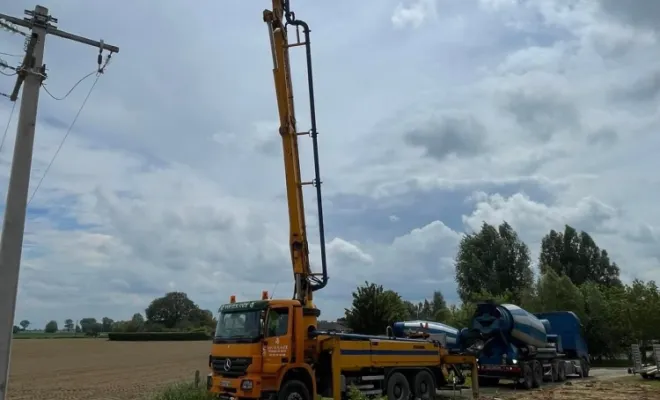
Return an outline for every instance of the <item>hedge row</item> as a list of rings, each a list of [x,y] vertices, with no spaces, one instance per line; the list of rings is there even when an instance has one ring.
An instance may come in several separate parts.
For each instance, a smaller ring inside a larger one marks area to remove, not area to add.
[[[113,333],[109,333],[107,338],[111,341],[195,341],[210,340],[211,336],[205,332],[138,332],[132,333],[117,332]]]

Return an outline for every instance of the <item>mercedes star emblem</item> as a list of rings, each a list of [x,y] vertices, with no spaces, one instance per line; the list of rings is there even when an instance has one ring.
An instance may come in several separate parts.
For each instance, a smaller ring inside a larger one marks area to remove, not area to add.
[[[224,365],[224,369],[225,371],[229,371],[231,368],[232,363],[230,359],[228,358],[227,358]]]

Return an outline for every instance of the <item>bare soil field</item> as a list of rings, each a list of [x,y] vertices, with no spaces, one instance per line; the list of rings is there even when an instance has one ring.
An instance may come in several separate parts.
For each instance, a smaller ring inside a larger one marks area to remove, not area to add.
[[[72,340],[32,339],[13,341],[11,363],[11,370],[8,396],[9,400],[38,400],[42,399],[63,400],[127,400],[148,398],[151,393],[167,385],[185,380],[192,382],[195,370],[200,370],[203,379],[206,374],[208,356],[211,342],[112,342],[102,339],[78,339]]]

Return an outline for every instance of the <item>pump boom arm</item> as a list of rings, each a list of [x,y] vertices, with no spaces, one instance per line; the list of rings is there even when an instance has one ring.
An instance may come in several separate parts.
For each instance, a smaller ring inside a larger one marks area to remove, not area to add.
[[[290,231],[290,249],[295,283],[294,298],[300,301],[303,306],[312,305],[313,292],[326,286],[328,280],[326,258],[318,147],[312,71],[309,27],[305,22],[295,18],[295,14],[289,10],[289,0],[273,0],[273,10],[264,10],[264,20],[268,25],[273,61],[273,72],[280,124],[279,132],[282,138]],[[311,128],[308,132],[297,132],[289,54],[289,47],[305,46],[306,52]],[[307,237],[302,186],[311,184],[316,188],[322,273],[312,273],[309,256],[309,245]],[[302,182],[301,177],[298,144],[298,136],[308,135],[312,138],[315,175],[314,181]],[[297,43],[288,43],[287,25],[296,26]],[[299,28],[303,29],[304,41],[300,41]]]

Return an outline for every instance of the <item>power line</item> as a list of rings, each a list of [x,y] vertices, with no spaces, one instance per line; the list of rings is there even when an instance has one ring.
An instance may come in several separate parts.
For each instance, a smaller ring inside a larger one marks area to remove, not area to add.
[[[73,120],[69,126],[65,135],[59,145],[56,151],[51,159],[33,192],[28,201],[26,206],[30,206],[29,205],[36,194],[50,169],[63,146],[67,138],[71,132],[77,120],[85,106],[102,73],[97,73],[96,79],[94,81],[81,105]]]
[[[4,52],[0,52],[0,55],[2,55],[14,57],[23,57],[24,55],[8,53]]]
[[[16,103],[16,102],[12,102],[12,108],[10,112],[10,113],[4,133],[0,142],[0,152],[1,152],[9,129],[12,118],[15,109]]]
[[[45,92],[52,98],[59,101],[67,98],[79,84],[92,75],[99,72],[99,70],[94,70],[77,81],[66,94],[62,97],[57,97],[53,95],[53,94],[49,92],[45,84],[41,84]]]

